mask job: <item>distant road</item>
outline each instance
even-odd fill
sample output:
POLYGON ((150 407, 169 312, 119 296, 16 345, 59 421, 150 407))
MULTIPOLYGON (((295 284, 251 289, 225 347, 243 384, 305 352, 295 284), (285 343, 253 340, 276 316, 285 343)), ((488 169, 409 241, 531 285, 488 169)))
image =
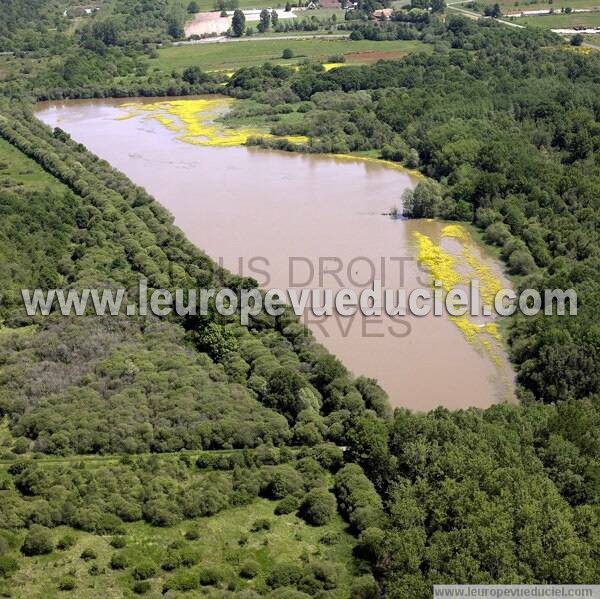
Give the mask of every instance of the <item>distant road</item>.
MULTIPOLYGON (((477 20, 481 18, 492 18, 483 16, 477 13, 463 8, 455 5, 459 4, 463 4, 464 0, 459 0, 447 3, 447 8, 454 11, 458 12, 472 19, 477 20)), ((504 25, 516 28, 523 29, 526 27, 509 21, 495 18, 494 20, 504 25)))
POLYGON ((300 40, 323 39, 344 39, 349 37, 349 34, 325 34, 303 35, 262 36, 246 36, 238 38, 223 36, 213 37, 196 40, 183 41, 179 42, 174 42, 173 46, 219 43, 244 42, 254 42, 274 40, 300 40))

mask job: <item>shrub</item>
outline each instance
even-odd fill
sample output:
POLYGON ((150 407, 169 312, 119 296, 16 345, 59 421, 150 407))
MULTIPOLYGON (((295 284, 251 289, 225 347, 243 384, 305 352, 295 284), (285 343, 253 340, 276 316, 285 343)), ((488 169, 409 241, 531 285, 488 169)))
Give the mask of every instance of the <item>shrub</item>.
POLYGON ((257 532, 265 530, 270 530, 272 526, 272 521, 266 518, 262 518, 256 520, 252 526, 251 531, 253 532, 257 532))
POLYGON ((145 580, 154 576, 157 570, 156 566, 153 562, 145 561, 135 566, 132 573, 133 577, 137 580, 145 580))
POLYGON ((179 518, 174 508, 168 502, 161 500, 152 500, 143 506, 143 516, 145 521, 157 527, 167 527, 172 526, 177 522, 179 518))
POLYGON ((95 551, 91 548, 88 548, 84 549, 80 556, 84 561, 87 561, 92 560, 97 558, 97 555, 95 551))
POLYGON ((0 556, 0 577, 7 578, 11 576, 18 570, 19 566, 17 559, 11 556, 0 556))
POLYGON ((133 592, 137 594, 144 594, 148 592, 151 588, 151 584, 149 581, 145 580, 141 580, 135 582, 132 587, 133 592))
POLYGON ((37 525, 33 525, 30 529, 21 548, 21 552, 26 556, 30 556, 48 554, 52 552, 54 548, 54 546, 50 532, 44 527, 37 525))
POLYGON ((294 57, 294 53, 292 49, 290 48, 285 48, 282 53, 282 58, 288 60, 286 59, 291 59, 294 57))
POLYGON ((225 574, 221 568, 214 566, 210 566, 202 569, 199 574, 199 581, 200 585, 205 586, 217 585, 225 579, 225 574))
POLYGON ((242 565, 240 569, 240 575, 242 578, 249 579, 255 578, 258 574, 260 570, 260 566, 256 561, 252 560, 246 560, 242 565))
POLYGON ((352 584, 350 595, 351 599, 377 599, 379 596, 379 588, 374 578, 369 575, 365 575, 354 580, 352 584))
POLYGON ((57 549, 62 550, 66 550, 74 546, 76 542, 76 537, 72 535, 68 534, 60 538, 57 544, 57 549))
POLYGON ((578 33, 571 37, 570 44, 573 46, 577 47, 582 45, 585 40, 584 36, 582 34, 578 33))
POLYGON ((182 78, 185 81, 191 84, 197 84, 206 82, 209 78, 197 65, 193 65, 188 67, 183 71, 182 78))
POLYGON ((303 571, 299 565, 294 563, 281 563, 275 565, 267 577, 267 584, 273 588, 292 586, 298 583, 302 577, 303 571))
POLYGON ((111 557, 109 564, 112 570, 122 570, 128 567, 129 564, 127 559, 123 553, 114 553, 111 557))
POLYGON ((198 540, 200 537, 200 533, 198 529, 199 528, 190 528, 192 529, 188 529, 185 533, 185 538, 192 541, 194 540, 198 540))
POLYGON ((198 552, 191 548, 183 548, 179 553, 177 557, 179 564, 184 567, 190 567, 196 564, 199 560, 199 556, 198 552))
POLYGON ((525 250, 518 250, 513 251, 510 256, 508 262, 511 273, 524 275, 532 273, 536 269, 535 263, 529 251, 525 250))
POLYGON ((337 574, 335 566, 328 562, 313 562, 306 568, 306 572, 298 585, 298 589, 313 596, 318 595, 319 591, 335 589, 337 585, 337 574))
MULTIPOLYGON (((323 444, 315 447, 313 450, 314 457, 322 467, 332 472, 336 472, 343 466, 344 460, 343 451, 338 447, 334 445, 323 444)), ((365 395, 361 389, 361 394, 365 395)))
POLYGON ((125 547, 127 543, 127 541, 126 537, 122 536, 115 536, 111 538, 110 545, 114 548, 119 549, 125 547))
POLYGON ((176 573, 173 577, 169 578, 163 586, 163 594, 170 590, 187 591, 197 589, 199 580, 194 572, 187 570, 183 570, 176 573))
POLYGON ((511 235, 510 231, 505 223, 499 222, 494 222, 489 225, 485 231, 484 236, 485 240, 490 243, 495 245, 502 246, 510 239, 511 235))
POLYGON ((321 526, 329 522, 336 512, 336 501, 334 495, 325 489, 321 488, 316 488, 309 492, 305 497, 300 508, 300 515, 307 523, 316 526, 321 526))
POLYGON ((297 590, 293 588, 280 588, 267 596, 271 599, 311 599, 311 596, 308 594, 297 590))
POLYGON ((97 576, 102 573, 104 573, 104 569, 101 571, 97 563, 93 563, 88 570, 88 573, 92 576, 97 576))
POLYGON ((279 502, 275 509, 275 515, 282 515, 289 514, 298 510, 300 504, 299 499, 292 495, 289 495, 283 499, 279 502))
POLYGON ((70 591, 76 589, 76 583, 75 579, 71 576, 65 576, 59 580, 58 587, 59 591, 70 591))
POLYGON ((169 552, 161 564, 161 569, 168 572, 176 570, 179 565, 179 556, 173 552, 169 552))
POLYGON ((320 539, 320 544, 331 546, 340 543, 342 538, 340 533, 335 531, 329 531, 323 535, 320 539))
POLYGON ((303 490, 303 480, 300 474, 294 469, 287 465, 278 468, 272 475, 267 487, 267 496, 273 499, 281 499, 291 494, 301 493, 303 490))
POLYGON ((14 453, 19 455, 24 454, 29 450, 30 445, 30 441, 24 437, 20 437, 16 439, 16 440, 12 449, 14 453))
POLYGON ((384 519, 384 515, 381 500, 372 482, 368 479, 359 465, 355 464, 347 464, 336 475, 335 491, 337 496, 340 511, 358 533, 367 528, 380 525, 384 519))

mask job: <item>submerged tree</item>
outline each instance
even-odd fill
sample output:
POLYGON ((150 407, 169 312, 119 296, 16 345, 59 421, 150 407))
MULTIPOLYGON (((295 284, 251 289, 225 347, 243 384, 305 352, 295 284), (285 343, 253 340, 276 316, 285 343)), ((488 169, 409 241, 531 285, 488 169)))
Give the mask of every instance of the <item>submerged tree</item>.
POLYGON ((432 218, 436 216, 442 200, 440 185, 432 180, 428 179, 419 183, 414 190, 407 189, 403 194, 403 216, 410 218, 432 218))

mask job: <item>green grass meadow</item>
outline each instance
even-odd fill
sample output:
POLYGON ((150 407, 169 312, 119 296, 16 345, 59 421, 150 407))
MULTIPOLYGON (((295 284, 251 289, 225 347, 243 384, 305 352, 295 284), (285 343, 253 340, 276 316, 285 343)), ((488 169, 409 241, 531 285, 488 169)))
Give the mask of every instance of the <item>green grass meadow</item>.
POLYGON ((580 26, 585 27, 600 27, 600 12, 595 12, 591 13, 582 13, 560 14, 546 15, 534 17, 526 17, 515 19, 519 24, 550 29, 572 28, 580 26))
POLYGON ((194 64, 205 70, 236 69, 243 67, 258 65, 268 61, 292 64, 304 59, 317 60, 326 62, 331 55, 343 54, 347 60, 360 64, 371 62, 376 53, 393 53, 388 58, 400 58, 407 54, 420 51, 430 52, 431 47, 416 41, 351 41, 343 39, 273 40, 267 38, 258 41, 187 45, 165 48, 159 52, 159 58, 151 61, 151 66, 168 73, 173 69, 183 69, 194 64), (282 61, 282 53, 285 48, 293 49, 295 59, 282 61))
POLYGON ((186 580, 195 581, 195 590, 169 596, 201 597, 205 594, 197 582, 205 572, 217 571, 221 579, 217 586, 240 591, 246 589, 265 590, 267 575, 276 564, 287 563, 300 564, 315 561, 335 564, 338 585, 328 596, 334 599, 348 596, 352 577, 360 574, 351 552, 355 541, 346 531, 346 525, 338 515, 326 526, 312 527, 293 514, 274 516, 275 502, 261 498, 249 505, 230 509, 211 517, 188 520, 170 528, 156 528, 142 522, 125 525, 125 547, 116 549, 111 546, 111 536, 98 536, 60 526, 52 531, 57 540, 68 533, 76 538, 76 544, 64 551, 57 550, 49 555, 21 558, 21 568, 9 582, 0 582, 0 593, 7 591, 9 585, 12 597, 32 599, 51 599, 68 596, 83 599, 137 597, 132 588, 136 581, 134 566, 148 562, 153 563, 157 572, 148 580, 150 588, 143 596, 160 598, 165 584, 186 580), (175 545, 196 556, 196 564, 170 571, 161 568, 171 547, 175 545), (240 569, 250 559, 258 566, 257 574, 252 580, 240 576, 240 569), (115 553, 123 556, 129 566, 121 570, 112 569, 109 562, 115 553), (70 576, 77 579, 77 587, 69 592, 58 590, 61 581, 70 576), (254 522, 261 519, 269 520, 271 529, 253 531, 254 522), (185 533, 193 528, 200 534, 196 540, 188 540, 185 533), (92 559, 82 559, 82 552, 87 549, 93 551, 96 557, 92 559), (322 542, 324 535, 335 542, 322 542))

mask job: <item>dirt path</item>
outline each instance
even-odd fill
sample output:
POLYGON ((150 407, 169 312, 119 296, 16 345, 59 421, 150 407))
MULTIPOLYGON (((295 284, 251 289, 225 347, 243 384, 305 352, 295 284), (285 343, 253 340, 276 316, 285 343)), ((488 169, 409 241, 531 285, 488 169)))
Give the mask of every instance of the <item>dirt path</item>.
MULTIPOLYGON (((472 19, 477 20, 481 18, 492 18, 490 17, 485 17, 477 13, 463 8, 456 5, 462 4, 465 0, 459 0, 457 1, 448 3, 447 6, 448 9, 458 12, 472 19)), ((504 25, 524 30, 525 26, 501 19, 493 19, 496 21, 504 25)))

